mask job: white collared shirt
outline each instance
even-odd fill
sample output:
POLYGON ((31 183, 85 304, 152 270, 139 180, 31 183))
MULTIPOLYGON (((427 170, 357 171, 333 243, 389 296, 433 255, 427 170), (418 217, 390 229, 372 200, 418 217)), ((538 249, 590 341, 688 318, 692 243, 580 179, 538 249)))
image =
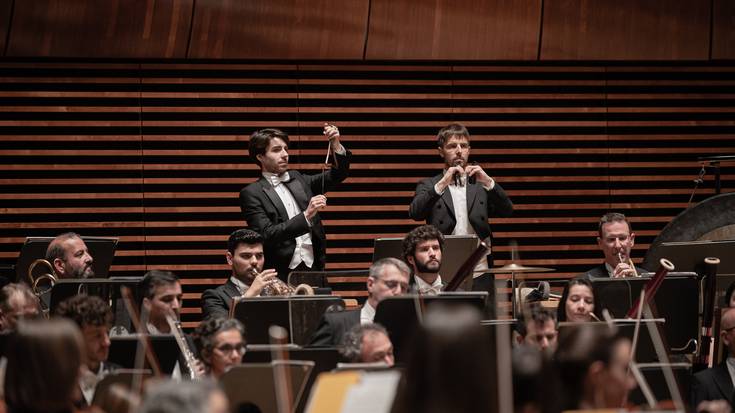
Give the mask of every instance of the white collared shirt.
POLYGON ((370 305, 368 301, 366 301, 361 310, 360 315, 360 323, 361 325, 373 323, 374 318, 376 310, 370 305))
POLYGON ((419 294, 424 295, 435 295, 439 294, 444 286, 440 275, 438 275, 434 282, 430 285, 417 275, 414 275, 414 277, 419 294))
POLYGON ((241 296, 245 294, 245 293, 249 288, 250 286, 246 284, 234 276, 231 276, 229 280, 235 285, 237 289, 241 296))
MULTIPOLYGON (((304 234, 295 238, 296 244, 292 258, 289 264, 290 269, 296 268, 302 261, 309 268, 313 267, 314 259, 313 245, 310 231, 304 234)), ((289 189, 284 184, 274 185, 274 189, 281 200, 286 210, 289 220, 302 213, 289 189)), ((276 175, 265 171, 261 173, 271 185, 273 185, 272 176, 276 175)), ((307 218, 308 225, 311 226, 311 224, 307 218)))
POLYGON ((726 363, 729 374, 730 377, 733 384, 735 384, 735 358, 731 356, 727 358, 726 363))
POLYGON ((99 367, 96 373, 86 370, 82 376, 79 380, 79 385, 82 392, 83 396, 86 401, 88 405, 91 405, 95 392, 97 384, 107 375, 103 370, 103 363, 100 363, 99 367))
POLYGON ((606 262, 604 264, 610 278, 613 278, 614 270, 614 269, 611 265, 606 262))

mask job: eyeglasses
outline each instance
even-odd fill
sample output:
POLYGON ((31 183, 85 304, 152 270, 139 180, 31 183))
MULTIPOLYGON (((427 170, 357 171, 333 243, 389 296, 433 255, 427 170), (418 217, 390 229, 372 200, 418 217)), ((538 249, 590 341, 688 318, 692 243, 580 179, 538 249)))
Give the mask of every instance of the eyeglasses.
POLYGON ((243 354, 246 352, 246 347, 244 343, 238 343, 240 344, 233 345, 229 344, 225 344, 214 348, 216 350, 226 355, 228 355, 232 353, 233 352, 237 352, 243 354))

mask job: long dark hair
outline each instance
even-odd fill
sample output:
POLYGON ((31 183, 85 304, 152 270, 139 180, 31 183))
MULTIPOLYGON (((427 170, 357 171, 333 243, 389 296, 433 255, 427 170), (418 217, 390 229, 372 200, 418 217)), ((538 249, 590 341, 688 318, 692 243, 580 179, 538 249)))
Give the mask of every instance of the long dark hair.
MULTIPOLYGON (((557 308, 557 321, 560 322, 567 321, 566 312, 566 305, 571 287, 575 285, 582 285, 588 287, 592 293, 593 292, 592 283, 586 278, 582 277, 578 277, 570 280, 565 286, 557 308)), ((597 305, 595 305, 595 311, 597 311, 597 305)), ((594 298, 594 292, 593 295, 594 298)))

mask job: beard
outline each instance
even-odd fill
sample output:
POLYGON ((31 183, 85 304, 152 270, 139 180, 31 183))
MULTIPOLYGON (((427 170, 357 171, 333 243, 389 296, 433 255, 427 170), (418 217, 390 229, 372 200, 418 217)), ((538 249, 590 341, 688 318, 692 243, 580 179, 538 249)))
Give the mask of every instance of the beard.
POLYGON ((422 273, 437 273, 441 266, 441 261, 437 260, 430 260, 426 262, 422 262, 416 261, 416 268, 417 272, 422 273))
POLYGON ((73 278, 79 278, 84 279, 89 278, 93 278, 95 275, 94 271, 91 265, 87 266, 83 266, 75 269, 71 274, 73 278))

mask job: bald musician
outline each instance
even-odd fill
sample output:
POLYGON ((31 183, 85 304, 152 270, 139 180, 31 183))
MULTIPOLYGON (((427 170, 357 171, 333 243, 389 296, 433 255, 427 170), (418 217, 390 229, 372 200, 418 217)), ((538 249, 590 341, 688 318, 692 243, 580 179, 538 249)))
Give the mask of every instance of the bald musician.
MULTIPOLYGON (((438 152, 444 163, 444 170, 436 176, 422 180, 418 184, 409 209, 409 216, 416 221, 424 220, 437 228, 445 235, 470 235, 475 234, 482 240, 492 235, 488 219, 492 216, 507 217, 512 215, 513 205, 501 186, 479 165, 469 164, 470 148, 470 134, 462 124, 453 123, 440 130, 437 135, 438 152)), ((489 255, 477 265, 476 271, 485 270, 492 266, 492 257, 489 255)), ((490 289, 491 277, 483 277, 483 280, 475 280, 475 284, 482 283, 482 290, 490 289)))
POLYGON ((231 269, 231 274, 226 283, 213 289, 206 290, 202 295, 201 302, 203 319, 214 317, 228 317, 233 297, 257 297, 266 285, 277 276, 276 270, 272 269, 263 270, 264 263, 263 238, 259 233, 248 229, 239 229, 230 234, 228 241, 227 251, 225 254, 226 260, 231 269))
POLYGON ((410 279, 410 286, 415 286, 415 291, 423 295, 435 295, 441 292, 445 286, 439 273, 442 262, 442 256, 444 240, 443 234, 435 227, 431 225, 422 225, 410 231, 404 238, 402 243, 403 257, 412 269, 412 275, 410 279))
POLYGON ((68 232, 59 235, 52 240, 47 249, 45 258, 52 266, 58 278, 91 278, 95 275, 92 267, 93 259, 85 243, 79 235, 73 232, 68 232))
POLYGON ((604 263, 588 271, 583 275, 589 279, 596 278, 612 278, 635 277, 646 270, 632 265, 631 256, 631 251, 634 245, 635 239, 635 234, 632 230, 630 223, 623 213, 610 212, 601 217, 598 224, 598 235, 597 240, 598 246, 603 253, 605 258, 604 263))
POLYGON ((735 311, 732 309, 724 309, 721 319, 720 328, 720 337, 724 346, 727 351, 727 357, 725 361, 716 366, 699 372, 694 375, 691 387, 691 398, 692 406, 696 407, 704 401, 721 400, 725 400, 732 405, 733 401, 733 395, 735 379, 735 311))
POLYGON ((408 291, 410 270, 404 262, 396 258, 384 258, 373 263, 370 268, 367 283, 368 298, 363 306, 359 309, 324 313, 317 328, 310 341, 310 346, 337 346, 341 344, 344 334, 355 325, 372 323, 375 315, 376 308, 379 302, 388 297, 404 294, 408 291))
POLYGON ((350 154, 340 142, 340 133, 336 126, 325 124, 323 133, 328 139, 331 150, 334 154, 334 161, 330 169, 316 175, 305 175, 289 169, 289 139, 286 133, 277 129, 265 129, 254 132, 249 140, 249 155, 260 168, 262 177, 242 190, 240 194, 240 205, 248 226, 263 236, 264 242, 265 268, 275 268, 279 278, 286 283, 290 272, 294 270, 323 270, 326 259, 326 238, 319 213, 328 204, 324 194, 348 177, 350 154))

